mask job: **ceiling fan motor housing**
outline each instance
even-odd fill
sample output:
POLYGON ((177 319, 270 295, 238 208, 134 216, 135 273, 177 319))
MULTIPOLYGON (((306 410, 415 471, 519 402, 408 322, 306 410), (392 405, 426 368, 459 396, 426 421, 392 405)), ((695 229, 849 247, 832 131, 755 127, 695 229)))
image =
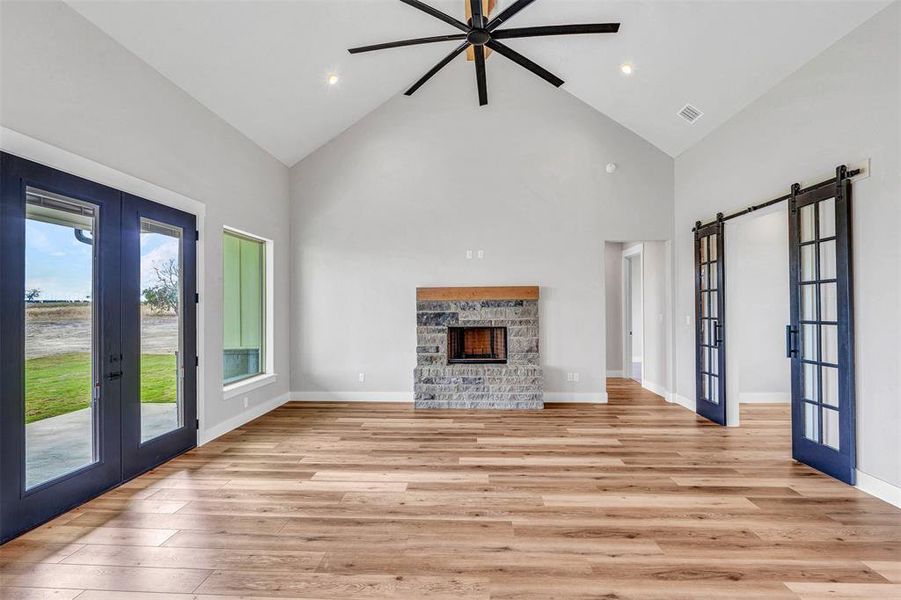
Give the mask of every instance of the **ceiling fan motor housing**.
POLYGON ((474 28, 467 33, 467 41, 474 45, 483 46, 491 40, 491 35, 487 30, 474 28))

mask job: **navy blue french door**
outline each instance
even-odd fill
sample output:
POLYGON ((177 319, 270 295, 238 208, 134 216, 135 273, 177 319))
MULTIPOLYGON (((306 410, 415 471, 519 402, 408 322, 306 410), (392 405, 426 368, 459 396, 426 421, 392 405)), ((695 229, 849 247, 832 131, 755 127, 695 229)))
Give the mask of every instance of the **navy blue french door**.
POLYGON ((3 152, 0 156, 0 542, 6 541, 196 445, 195 217, 3 152))
POLYGON ((123 192, 122 217, 122 315, 123 362, 133 367, 122 371, 122 457, 124 478, 128 479, 195 446, 197 425, 196 402, 195 250, 196 230, 195 216, 123 192), (173 295, 168 318, 162 319, 142 301, 145 288, 158 286, 162 280, 173 295), (176 401, 159 403, 157 390, 153 389, 161 380, 157 362, 166 362, 161 381, 175 394, 161 399, 176 401), (167 340, 164 348, 159 347, 160 329, 167 340), (147 256, 162 255, 163 260, 151 261, 147 256))
POLYGON ((724 223, 719 216, 716 221, 702 227, 699 222, 695 229, 695 261, 696 355, 696 413, 721 425, 726 425, 725 335, 724 331, 725 299, 724 223))
POLYGON ((786 329, 786 354, 791 359, 792 397, 792 442, 793 458, 849 484, 854 484, 856 460, 851 237, 851 188, 845 167, 839 167, 835 181, 803 192, 797 184, 792 188, 789 215, 791 322, 786 329))

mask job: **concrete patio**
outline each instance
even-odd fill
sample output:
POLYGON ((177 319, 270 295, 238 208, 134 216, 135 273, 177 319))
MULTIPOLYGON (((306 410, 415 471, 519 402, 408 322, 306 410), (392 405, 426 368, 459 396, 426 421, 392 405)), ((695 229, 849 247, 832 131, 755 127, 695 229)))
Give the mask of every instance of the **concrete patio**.
MULTIPOLYGON (((83 409, 26 424, 26 487, 31 487, 90 464, 92 460, 91 409, 83 409)), ((142 408, 142 431, 144 440, 151 439, 178 427, 177 403, 143 403, 142 408)))

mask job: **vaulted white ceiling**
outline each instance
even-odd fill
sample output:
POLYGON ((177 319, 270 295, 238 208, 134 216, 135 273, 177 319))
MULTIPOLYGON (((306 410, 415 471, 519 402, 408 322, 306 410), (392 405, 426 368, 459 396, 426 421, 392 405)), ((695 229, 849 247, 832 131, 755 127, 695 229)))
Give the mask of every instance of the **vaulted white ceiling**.
MULTIPOLYGON (((452 42, 388 50, 352 56, 345 50, 351 46, 454 32, 453 28, 396 0, 194 1, 188 0, 123 2, 71 0, 73 8, 285 164, 291 166, 390 98, 402 92, 454 47, 452 42), (325 82, 329 73, 339 74, 340 82, 332 87, 325 82)), ((509 45, 566 80, 561 93, 571 93, 675 157, 785 77, 888 4, 888 0, 671 1, 539 0, 511 20, 509 26, 621 21, 620 34, 534 38, 508 41, 509 45), (675 114, 687 102, 703 111, 705 116, 690 126, 675 114), (634 74, 626 78, 618 68, 624 61, 634 65, 634 74)), ((462 21, 466 0, 424 0, 462 21)), ((477 103, 473 87, 459 90, 460 102, 477 103)), ((506 59, 495 55, 488 60, 489 94, 491 64, 506 59)), ((514 0, 498 0, 499 11, 514 0)), ((424 97, 415 95, 406 101, 422 103, 424 97)))

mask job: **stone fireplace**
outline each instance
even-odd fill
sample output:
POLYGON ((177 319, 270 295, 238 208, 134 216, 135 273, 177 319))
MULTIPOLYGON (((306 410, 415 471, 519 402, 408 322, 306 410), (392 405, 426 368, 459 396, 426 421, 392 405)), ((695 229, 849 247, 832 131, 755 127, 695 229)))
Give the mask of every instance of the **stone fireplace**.
POLYGON ((543 409, 543 381, 539 358, 539 316, 538 311, 539 289, 533 285, 512 287, 494 287, 418 288, 416 313, 417 329, 417 365, 414 371, 415 408, 543 409))

